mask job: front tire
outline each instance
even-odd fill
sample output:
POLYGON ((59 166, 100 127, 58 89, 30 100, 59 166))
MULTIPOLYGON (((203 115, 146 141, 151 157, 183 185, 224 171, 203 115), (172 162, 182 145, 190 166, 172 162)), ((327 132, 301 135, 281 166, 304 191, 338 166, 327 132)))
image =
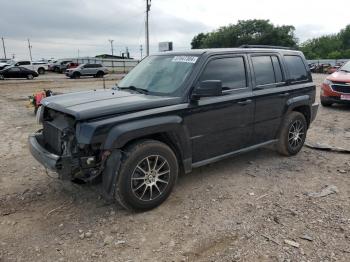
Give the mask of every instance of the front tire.
POLYGON ((73 74, 73 78, 76 79, 80 78, 80 73, 76 72, 73 74))
POLYGON ((94 76, 97 78, 101 78, 105 75, 104 74, 102 71, 98 71, 100 72, 96 72, 98 73, 94 76))
POLYGON ((321 105, 325 107, 329 107, 332 106, 333 103, 328 101, 321 97, 320 102, 321 100, 321 105))
POLYGON ((277 145, 279 153, 286 156, 290 156, 295 155, 300 151, 304 144, 306 137, 308 125, 304 115, 298 112, 290 112, 286 117, 283 122, 280 132, 279 140, 277 145))
POLYGON ((146 140, 133 144, 126 149, 124 158, 121 164, 116 185, 115 199, 125 208, 140 211, 144 211, 152 209, 158 206, 166 200, 172 191, 177 179, 178 173, 178 161, 173 151, 164 143, 154 140, 146 140))
POLYGON ((27 75, 27 79, 32 80, 34 79, 34 76, 32 74, 28 74, 30 75, 27 75))
POLYGON ((4 80, 4 77, 1 73, 0 76, 0 80, 4 80))

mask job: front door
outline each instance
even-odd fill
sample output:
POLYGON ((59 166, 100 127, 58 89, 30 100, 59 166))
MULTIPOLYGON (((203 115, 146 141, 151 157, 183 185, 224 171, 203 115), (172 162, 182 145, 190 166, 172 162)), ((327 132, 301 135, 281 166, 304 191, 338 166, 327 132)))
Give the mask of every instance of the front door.
POLYGON ((20 78, 21 76, 21 71, 19 67, 11 67, 13 68, 9 68, 5 76, 5 77, 10 78, 20 78))
POLYGON ((186 124, 189 128, 192 146, 193 163, 197 163, 227 154, 250 145, 253 128, 254 100, 253 102, 251 87, 247 72, 247 61, 244 55, 238 56, 224 56, 214 57, 209 60, 199 79, 198 84, 202 81, 207 80, 221 80, 223 85, 223 93, 221 96, 202 98, 198 101, 192 104, 188 115, 185 119, 186 124))

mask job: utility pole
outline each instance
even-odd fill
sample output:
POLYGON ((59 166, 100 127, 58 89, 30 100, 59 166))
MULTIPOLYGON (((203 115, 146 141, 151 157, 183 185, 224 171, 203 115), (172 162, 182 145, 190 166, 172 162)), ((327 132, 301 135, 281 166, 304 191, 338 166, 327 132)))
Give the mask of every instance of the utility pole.
POLYGON ((5 47, 4 38, 2 37, 3 53, 4 51, 4 58, 7 59, 6 55, 6 51, 5 47))
POLYGON ((78 48, 77 52, 78 50, 78 60, 80 56, 80 50, 78 48))
POLYGON ((31 62, 32 60, 32 52, 31 51, 32 47, 30 43, 30 39, 28 37, 28 45, 30 58, 31 62))
POLYGON ((145 26, 146 42, 146 56, 149 56, 149 15, 151 4, 151 0, 146 0, 146 21, 145 26))
POLYGON ((142 61, 143 55, 143 48, 141 44, 140 46, 141 59, 142 61))
POLYGON ((110 43, 111 47, 111 51, 112 57, 114 55, 114 51, 113 44, 114 40, 110 39, 108 40, 110 43))
POLYGON ((129 51, 127 46, 126 49, 126 56, 129 60, 129 51))

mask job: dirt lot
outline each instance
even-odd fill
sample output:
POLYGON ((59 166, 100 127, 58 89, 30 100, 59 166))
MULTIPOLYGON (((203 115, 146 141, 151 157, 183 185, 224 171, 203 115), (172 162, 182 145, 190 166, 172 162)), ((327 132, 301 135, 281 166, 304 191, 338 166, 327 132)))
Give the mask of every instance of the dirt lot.
MULTIPOLYGON (((0 241, 0 261, 350 261, 350 155, 313 150, 305 147, 297 156, 289 158, 282 157, 270 149, 263 149, 229 159, 194 170, 191 174, 181 176, 174 192, 165 203, 155 210, 144 213, 130 213, 116 205, 107 203, 101 199, 92 186, 84 186, 58 181, 52 173, 47 173, 31 156, 26 146, 27 135, 40 127, 36 124, 32 109, 27 108, 27 96, 40 89, 47 88, 60 92, 102 88, 102 81, 94 79, 66 80, 58 77, 54 78, 48 77, 31 81, 15 80, 0 82, 0 241), (320 191, 328 185, 336 186, 337 192, 323 197, 310 197, 307 193, 320 191)), ((336 106, 330 108, 320 108, 317 118, 308 134, 308 141, 325 143, 350 149, 350 107, 336 106)), ((325 75, 313 75, 318 85, 323 81, 325 75)), ((111 75, 105 84, 110 87, 116 82, 111 75)))

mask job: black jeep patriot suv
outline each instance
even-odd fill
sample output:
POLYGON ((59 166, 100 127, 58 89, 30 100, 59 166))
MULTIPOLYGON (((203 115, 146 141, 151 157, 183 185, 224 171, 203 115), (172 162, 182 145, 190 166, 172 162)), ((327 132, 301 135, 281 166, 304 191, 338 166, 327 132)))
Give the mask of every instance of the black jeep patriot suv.
POLYGON ((274 143, 281 154, 289 156, 297 154, 303 146, 309 125, 315 118, 318 106, 315 102, 315 86, 303 54, 297 51, 269 47, 263 48, 244 48, 199 50, 163 53, 147 57, 119 82, 115 88, 60 95, 44 99, 37 116, 43 128, 29 137, 29 144, 32 155, 46 167, 57 172, 62 179, 79 180, 98 183, 105 198, 118 200, 124 207, 139 210, 148 210, 161 204, 170 194, 175 184, 179 172, 189 173, 194 168, 243 152, 274 143))

